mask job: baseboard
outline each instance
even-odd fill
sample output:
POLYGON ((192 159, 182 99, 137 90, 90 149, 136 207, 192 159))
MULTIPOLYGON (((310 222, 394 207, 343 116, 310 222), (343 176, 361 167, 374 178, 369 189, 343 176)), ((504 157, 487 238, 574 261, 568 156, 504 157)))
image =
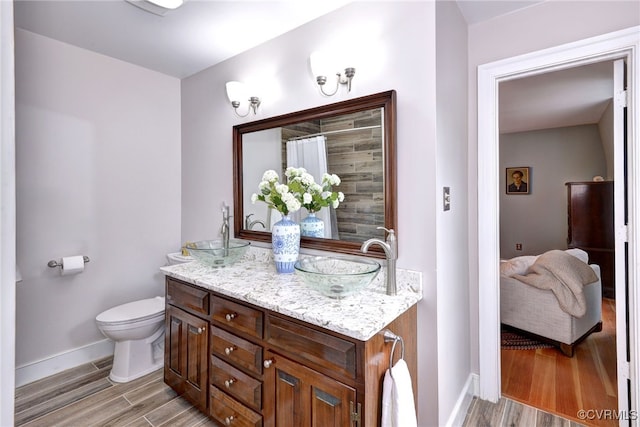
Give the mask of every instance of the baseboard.
POLYGON ((478 396, 479 390, 479 379, 477 374, 471 373, 467 380, 445 425, 447 427, 462 426, 474 396, 478 396))
POLYGON ((114 344, 111 340, 105 339, 100 341, 78 348, 54 355, 41 360, 17 367, 15 371, 15 386, 17 387, 46 377, 71 368, 114 354, 114 344))

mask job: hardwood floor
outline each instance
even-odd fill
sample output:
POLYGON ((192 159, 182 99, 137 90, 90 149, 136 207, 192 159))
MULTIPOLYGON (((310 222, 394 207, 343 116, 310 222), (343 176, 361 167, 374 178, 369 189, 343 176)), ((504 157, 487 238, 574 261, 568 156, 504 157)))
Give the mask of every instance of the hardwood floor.
POLYGON ((616 340, 615 321, 615 300, 604 299, 602 312, 603 322, 603 331, 592 334, 576 347, 574 358, 567 358, 556 349, 520 350, 501 350, 502 388, 503 396, 590 426, 617 426, 618 422, 611 416, 596 417, 593 411, 591 420, 581 420, 578 415, 580 410, 601 410, 608 409, 613 411, 617 409, 616 340))
POLYGON ((23 386, 16 389, 15 414, 15 426, 48 427, 126 426, 137 427, 148 426, 215 427, 214 423, 179 396, 163 382, 163 372, 159 370, 136 380, 126 383, 113 383, 108 378, 113 358, 108 358, 80 366, 23 386))

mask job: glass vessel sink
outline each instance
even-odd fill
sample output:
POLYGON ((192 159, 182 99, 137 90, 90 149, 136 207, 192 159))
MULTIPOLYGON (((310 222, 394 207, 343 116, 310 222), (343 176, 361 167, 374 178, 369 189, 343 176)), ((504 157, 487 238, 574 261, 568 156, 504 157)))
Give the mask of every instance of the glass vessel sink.
POLYGON ((299 259, 294 266, 296 272, 306 284, 326 296, 333 298, 341 298, 356 293, 370 284, 378 274, 381 268, 380 264, 373 260, 354 257, 332 257, 318 256, 299 259))
POLYGON ((216 267, 222 267, 230 265, 242 258, 249 248, 250 242, 240 240, 230 239, 228 248, 225 248, 222 240, 206 240, 195 242, 190 242, 185 246, 191 256, 197 261, 207 266, 216 267))

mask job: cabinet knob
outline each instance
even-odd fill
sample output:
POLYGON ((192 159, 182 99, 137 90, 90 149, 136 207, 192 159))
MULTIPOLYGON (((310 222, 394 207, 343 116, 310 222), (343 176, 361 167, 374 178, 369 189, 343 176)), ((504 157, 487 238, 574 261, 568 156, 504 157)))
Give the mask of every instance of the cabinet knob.
POLYGON ((200 327, 197 329, 197 333, 200 334, 201 334, 206 331, 206 327, 200 327))
POLYGON ((230 322, 239 315, 236 313, 228 313, 227 315, 226 313, 225 319, 229 322, 230 322))
POLYGON ((272 359, 265 359, 263 363, 264 368, 270 368, 274 362, 274 360, 272 359))
POLYGON ((237 380, 235 378, 231 378, 227 380, 226 379, 224 383, 226 388, 230 388, 237 380))
POLYGON ((224 349, 224 351, 226 355, 229 355, 237 348, 234 346, 230 347, 228 347, 224 349))
POLYGON ((234 417, 233 415, 230 416, 226 417, 225 419, 225 423, 227 426, 231 425, 232 421, 233 423, 234 417))

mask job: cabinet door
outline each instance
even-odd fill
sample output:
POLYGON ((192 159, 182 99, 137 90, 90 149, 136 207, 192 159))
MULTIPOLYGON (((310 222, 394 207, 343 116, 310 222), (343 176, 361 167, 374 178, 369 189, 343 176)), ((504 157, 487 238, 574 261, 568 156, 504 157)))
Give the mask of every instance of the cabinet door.
POLYGON ((208 342, 207 335, 208 322, 190 314, 174 306, 168 305, 166 312, 165 363, 164 375, 166 383, 200 409, 206 411, 207 406, 208 342))
POLYGON ((264 407, 265 427, 336 427, 355 426, 360 424, 352 423, 351 407, 356 407, 356 393, 354 389, 302 365, 270 352, 266 352, 264 377, 265 397, 264 407))

